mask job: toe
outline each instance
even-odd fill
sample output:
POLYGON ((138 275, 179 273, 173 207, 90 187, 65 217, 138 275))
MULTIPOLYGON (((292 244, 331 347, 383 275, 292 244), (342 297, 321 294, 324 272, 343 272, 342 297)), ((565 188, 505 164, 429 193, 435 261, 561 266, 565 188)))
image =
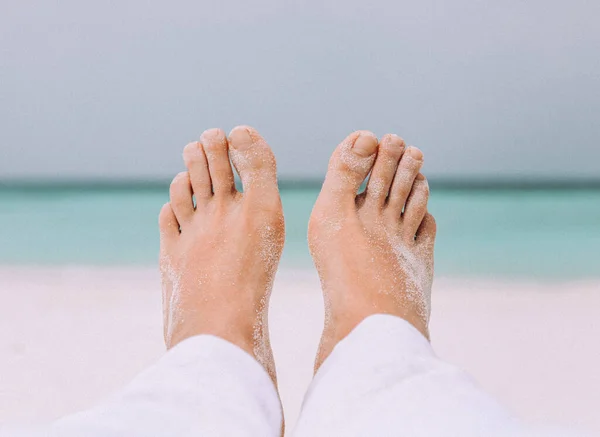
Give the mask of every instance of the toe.
POLYGON ((327 174, 323 188, 323 192, 333 193, 337 195, 346 196, 350 197, 354 199, 360 186, 372 168, 378 144, 376 136, 372 133, 368 131, 357 131, 348 136, 337 148, 334 152, 330 160, 327 174))
POLYGON ((188 172, 180 172, 173 180, 170 186, 170 203, 173 211, 180 226, 182 227, 190 220, 194 213, 193 196, 190 178, 188 172))
POLYGON ((430 213, 426 213, 418 229, 416 237, 416 244, 424 248, 432 254, 436 235, 437 227, 436 222, 434 218, 430 213))
POLYGON ((406 149, 401 158, 388 196, 388 212, 396 219, 401 215, 407 199, 411 191, 413 183, 423 164, 423 154, 418 148, 410 146, 406 149))
POLYGON ((427 204, 429 196, 429 188, 426 178, 421 174, 417 174, 410 193, 406 203, 405 210, 402 216, 403 231, 404 237, 408 240, 414 240, 416 234, 427 212, 427 204))
POLYGON ((162 208, 159 215, 159 227, 161 243, 166 242, 174 238, 179 235, 179 224, 173 211, 170 203, 166 203, 162 208))
POLYGON ((197 202, 201 202, 204 200, 209 199, 212 195, 212 191, 211 182, 207 159, 202 145, 198 142, 191 142, 184 148, 183 155, 184 161, 189 173, 192 187, 197 202))
POLYGON ((229 158, 227 139, 224 132, 220 129, 209 129, 202 134, 200 141, 202 145, 207 159, 212 185, 212 190, 215 196, 221 197, 230 195, 235 192, 234 177, 229 158))
POLYGON ((395 135, 385 135, 382 139, 379 144, 377 155, 367 186, 366 195, 366 203, 367 207, 382 207, 385 203, 401 156, 404 150, 405 144, 401 138, 395 135))
POLYGON ((244 193, 260 192, 261 197, 268 193, 277 193, 277 186, 276 163, 274 155, 271 149, 266 142, 255 129, 245 126, 238 126, 232 130, 229 136, 230 153, 232 161, 241 179, 244 193))

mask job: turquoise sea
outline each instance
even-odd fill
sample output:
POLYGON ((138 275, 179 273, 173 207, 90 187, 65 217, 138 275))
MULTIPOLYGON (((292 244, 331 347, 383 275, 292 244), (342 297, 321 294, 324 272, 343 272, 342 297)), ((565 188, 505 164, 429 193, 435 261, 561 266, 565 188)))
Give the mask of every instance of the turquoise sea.
MULTIPOLYGON (((560 280, 600 278, 600 190, 553 190, 433 189, 430 208, 438 223, 438 239, 436 255, 436 272, 443 276, 469 276, 493 279, 515 278, 560 280)), ((169 199, 167 187, 72 188, 35 187, 0 189, 0 265, 156 265, 158 250, 157 214, 162 204, 169 199)), ((281 189, 286 220, 287 238, 283 261, 284 267, 311 267, 306 240, 306 228, 312 206, 318 194, 318 187, 281 189)))

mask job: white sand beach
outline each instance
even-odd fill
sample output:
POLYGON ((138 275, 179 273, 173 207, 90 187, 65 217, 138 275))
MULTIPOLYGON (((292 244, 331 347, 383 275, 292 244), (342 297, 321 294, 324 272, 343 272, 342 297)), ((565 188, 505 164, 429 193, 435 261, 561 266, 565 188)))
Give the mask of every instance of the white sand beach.
MULTIPOLYGON (((154 269, 59 267, 53 268, 1 267, 0 275, 0 422, 22 422, 43 421, 89 407, 125 384, 138 372, 163 354, 159 275, 154 269)), ((432 343, 439 355, 469 371, 481 385, 521 416, 529 420, 574 426, 595 434, 600 434, 600 415, 596 412, 600 401, 600 324, 597 317, 600 304, 600 282, 546 283, 490 282, 441 278, 434 285, 432 326, 432 343)), ((283 270, 278 274, 271 305, 271 331, 288 431, 292 428, 298 415, 304 392, 311 379, 313 360, 322 325, 323 312, 318 279, 311 270, 283 270)))

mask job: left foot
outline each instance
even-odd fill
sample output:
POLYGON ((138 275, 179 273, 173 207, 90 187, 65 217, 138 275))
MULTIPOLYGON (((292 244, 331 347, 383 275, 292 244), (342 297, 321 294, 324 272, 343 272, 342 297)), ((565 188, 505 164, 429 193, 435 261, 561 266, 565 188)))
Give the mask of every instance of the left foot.
POLYGON ((352 134, 339 145, 331 158, 325 182, 310 218, 308 238, 310 249, 320 276, 324 295, 326 319, 315 366, 317 370, 339 341, 349 334, 363 319, 375 314, 389 314, 404 318, 427 338, 431 287, 433 277, 433 249, 436 229, 434 218, 426 211, 429 191, 426 179, 419 172, 423 162, 423 153, 415 147, 406 148, 403 140, 394 135, 386 135, 379 144, 372 132, 360 131, 352 134), (357 196, 358 189, 369 173, 371 174, 365 192, 357 196))
POLYGON ((162 208, 159 219, 161 239, 160 265, 163 283, 164 330, 166 346, 170 348, 188 337, 203 334, 218 336, 242 348, 252 355, 263 365, 275 382, 276 377, 267 324, 269 300, 274 278, 284 243, 284 220, 277 184, 275 159, 271 150, 258 132, 248 127, 235 127, 227 138, 222 130, 212 129, 204 132, 200 141, 188 144, 184 150, 184 160, 188 170, 176 176, 170 187, 170 201, 162 208), (241 178, 243 185, 243 193, 236 191, 230 158, 241 178))

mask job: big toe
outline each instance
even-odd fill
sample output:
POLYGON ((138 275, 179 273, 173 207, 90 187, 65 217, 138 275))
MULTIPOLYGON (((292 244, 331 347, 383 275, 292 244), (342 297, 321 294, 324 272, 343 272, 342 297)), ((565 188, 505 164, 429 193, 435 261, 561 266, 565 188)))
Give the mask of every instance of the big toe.
POLYGON ((277 192, 276 161, 273 152, 266 142, 262 137, 254 128, 246 126, 238 126, 233 129, 229 135, 230 156, 233 163, 241 178, 244 192, 248 194, 259 191, 264 195, 267 192, 277 192))
POLYGON ((335 150, 330 160, 328 170, 323 189, 325 191, 354 198, 361 184, 369 173, 373 165, 375 158, 378 145, 377 137, 372 132, 366 131, 356 131, 347 137, 335 150))

